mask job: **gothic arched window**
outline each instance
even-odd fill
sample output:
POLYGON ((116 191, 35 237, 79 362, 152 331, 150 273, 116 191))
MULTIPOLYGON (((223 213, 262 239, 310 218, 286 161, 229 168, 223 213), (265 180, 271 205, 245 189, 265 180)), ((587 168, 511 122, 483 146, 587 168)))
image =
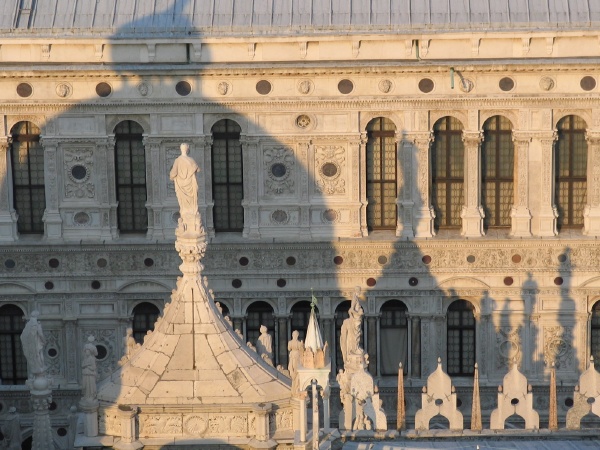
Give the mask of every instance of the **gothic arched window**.
POLYGON ((132 323, 133 336, 137 343, 142 344, 145 336, 149 330, 154 330, 154 326, 160 314, 160 310, 153 303, 143 302, 136 305, 133 309, 133 325, 132 323))
POLYGON ((559 229, 582 227, 584 223, 583 213, 587 198, 587 143, 585 138, 586 124, 584 120, 579 117, 571 115, 563 118, 557 123, 558 139, 556 143, 555 164, 555 201, 558 212, 558 218, 557 225, 559 229))
POLYGON ((447 311, 447 366, 449 375, 470 375, 474 373, 475 356, 476 346, 476 334, 474 308, 472 304, 465 300, 455 300, 449 307, 447 311))
POLYGON ((0 307, 0 378, 3 384, 24 384, 28 376, 27 369, 27 365, 20 340, 20 336, 25 325, 23 319, 24 313, 19 307, 10 304, 0 307))
POLYGON ((212 147, 212 185, 214 205, 213 210, 213 221, 215 231, 242 231, 244 226, 244 212, 242 204, 243 196, 243 179, 242 148, 240 140, 241 127, 235 122, 228 119, 222 119, 212 127, 213 142, 212 147))
POLYGON ((19 122, 11 128, 12 143, 11 148, 11 156, 13 191, 13 205, 18 215, 17 226, 19 233, 28 234, 40 234, 44 232, 44 224, 42 220, 45 208, 44 157, 44 151, 40 141, 40 129, 34 124, 30 122, 19 122))
POLYGON ((463 125, 454 117, 444 117, 436 122, 434 126, 434 141, 432 145, 432 204, 436 213, 435 222, 435 228, 459 228, 461 224, 461 212, 464 202, 464 146, 462 140, 463 125))
POLYGON ((600 369, 600 301, 597 301, 592 308, 591 320, 590 335, 590 344, 591 354, 594 358, 594 362, 597 369, 600 369))
POLYGON ((366 149, 366 184, 368 204, 367 209, 367 223, 369 230, 386 229, 396 229, 397 207, 396 203, 397 193, 397 148, 395 140, 396 126, 390 119, 379 117, 370 121, 366 128, 368 139, 366 149))
POLYGON ((146 232, 148 228, 148 214, 146 206, 147 195, 146 178, 146 167, 145 150, 143 142, 143 129, 137 122, 127 120, 120 123, 115 127, 115 158, 116 180, 116 194, 118 203, 117 214, 119 231, 125 233, 133 233, 146 232))
POLYGON ((502 116, 495 116, 488 119, 483 125, 484 138, 481 148, 482 188, 482 205, 485 212, 484 223, 484 228, 495 227, 511 227, 511 221, 510 211, 514 202, 514 149, 512 139, 512 126, 510 121, 502 116))

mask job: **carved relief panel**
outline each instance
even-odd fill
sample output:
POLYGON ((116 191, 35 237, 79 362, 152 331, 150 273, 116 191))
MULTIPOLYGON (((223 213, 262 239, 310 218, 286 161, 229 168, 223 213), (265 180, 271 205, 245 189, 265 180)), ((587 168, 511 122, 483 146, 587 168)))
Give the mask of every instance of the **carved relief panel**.
POLYGON ((496 361, 495 368, 501 370, 511 368, 515 362, 519 367, 523 356, 522 353, 522 327, 503 326, 496 328, 496 361))
POLYGON ((93 180, 92 174, 94 166, 93 149, 64 149, 64 168, 66 175, 64 178, 64 188, 65 198, 74 200, 95 198, 95 186, 93 180))
POLYGON ((295 160, 294 149, 287 147, 272 147, 263 149, 264 187, 264 194, 270 196, 293 195, 296 193, 295 173, 295 160))
POLYGON ((315 192, 325 195, 340 195, 346 193, 346 147, 339 145, 314 145, 315 168, 314 172, 315 184, 315 192))
POLYGON ((548 369, 554 364, 557 370, 562 370, 571 369, 574 361, 575 353, 573 347, 573 327, 551 326, 543 328, 543 336, 544 342, 543 346, 544 356, 544 363, 548 369))

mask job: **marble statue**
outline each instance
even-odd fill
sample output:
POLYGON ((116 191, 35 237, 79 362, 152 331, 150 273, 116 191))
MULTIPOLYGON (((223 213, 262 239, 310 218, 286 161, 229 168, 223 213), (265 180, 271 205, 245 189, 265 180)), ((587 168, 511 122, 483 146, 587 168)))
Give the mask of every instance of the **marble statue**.
POLYGON ((2 434, 4 435, 4 439, 6 443, 6 448, 9 450, 21 450, 22 437, 20 419, 20 417, 15 407, 14 406, 9 408, 8 413, 8 418, 2 428, 2 434))
POLYGON ((349 356, 354 355, 359 355, 363 353, 360 343, 362 332, 362 320, 364 312, 359 299, 360 291, 360 287, 356 287, 353 297, 351 301, 351 306, 348 312, 349 316, 343 323, 341 328, 340 341, 342 355, 344 364, 347 364, 349 356))
POLYGON ((301 360, 304 347, 304 345, 302 341, 298 339, 299 333, 296 329, 292 333, 292 339, 288 343, 289 360, 288 363, 288 370, 293 381, 297 373, 297 370, 301 360))
POLYGON ((196 175, 200 169, 195 160, 188 155, 190 146, 186 143, 182 143, 180 147, 181 151, 181 155, 176 159, 170 172, 170 179, 174 181, 176 196, 179 203, 181 217, 185 214, 196 214, 198 211, 198 185, 196 175))
POLYGON ((88 342, 84 345, 82 363, 82 395, 83 399, 91 400, 95 400, 97 395, 96 386, 97 377, 96 358, 98 351, 96 345, 94 344, 95 338, 91 334, 88 338, 88 342))
POLYGON ((261 324, 260 331, 260 335, 256 343, 256 348, 259 355, 267 355, 268 358, 272 360, 272 338, 268 331, 267 327, 261 324))
POLYGON ((44 346, 46 342, 43 332, 41 324, 38 320, 39 315, 39 311, 33 311, 20 337, 25 357, 27 361, 28 371, 30 379, 34 379, 36 375, 43 375, 46 371, 46 367, 44 357, 44 346))

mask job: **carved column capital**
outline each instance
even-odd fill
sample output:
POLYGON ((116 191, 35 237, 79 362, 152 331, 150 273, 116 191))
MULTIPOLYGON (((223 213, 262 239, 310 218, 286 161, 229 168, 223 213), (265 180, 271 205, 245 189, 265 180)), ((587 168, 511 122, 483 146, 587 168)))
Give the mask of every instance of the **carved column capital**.
POLYGON ((461 137, 466 149, 467 148, 473 146, 479 146, 483 139, 483 130, 471 131, 464 130, 461 137))

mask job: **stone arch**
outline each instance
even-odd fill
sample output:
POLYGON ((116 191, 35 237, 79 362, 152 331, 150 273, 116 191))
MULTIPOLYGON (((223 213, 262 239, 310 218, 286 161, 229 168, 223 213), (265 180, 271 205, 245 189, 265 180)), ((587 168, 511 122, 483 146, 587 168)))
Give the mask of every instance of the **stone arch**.
POLYGON ((576 116, 584 120, 588 129, 592 123, 592 116, 591 111, 587 110, 555 110, 553 116, 553 125, 552 127, 555 131, 557 128, 558 122, 564 118, 571 115, 576 116))
POLYGON ((157 292, 157 288, 161 292, 167 293, 172 291, 172 287, 162 282, 157 281, 153 280, 152 281, 144 280, 135 280, 124 284, 117 289, 117 292, 121 293, 152 292, 157 292))
POLYGON ((129 302, 128 307, 128 315, 131 316, 133 315, 133 310, 139 305, 143 303, 147 303, 152 304, 152 305, 157 307, 161 314, 163 310, 164 306, 164 302, 158 299, 133 299, 129 302))
POLYGON ((409 306, 410 302, 407 302, 407 299, 401 297, 395 296, 385 296, 387 297, 378 298, 375 307, 378 314, 381 312, 381 308, 385 305, 384 304, 390 301, 398 301, 402 303, 406 308, 407 309, 407 313, 411 311, 409 306))
MULTIPOLYGON (((302 302, 309 302, 309 304, 311 300, 307 298, 297 298, 292 302, 288 304, 286 304, 285 311, 286 314, 290 314, 292 312, 292 308, 296 305, 302 302)), ((318 304, 316 308, 317 312, 321 312, 320 311, 318 304)))
POLYGON ((511 126, 513 130, 519 129, 518 112, 511 110, 481 110, 480 113, 480 128, 482 128, 486 121, 493 117, 498 116, 502 116, 506 118, 511 122, 511 126))
POLYGON ((12 281, 8 282, 0 283, 0 294, 21 294, 25 293, 27 294, 31 293, 32 295, 36 293, 36 289, 23 282, 18 282, 12 281))
POLYGON ((388 118, 394 123, 396 127, 396 131, 397 135, 401 134, 401 133, 404 128, 404 124, 402 119, 397 112, 389 111, 368 111, 360 114, 360 121, 359 126, 360 132, 365 132, 367 126, 370 121, 376 118, 381 117, 388 118))
POLYGON ((445 296, 442 300, 442 310, 444 315, 447 315, 448 309, 455 301, 463 300, 471 304, 474 308, 474 313, 477 317, 481 312, 481 298, 478 299, 472 296, 467 296, 452 294, 454 295, 445 296))
POLYGON ((230 120, 234 122, 240 127, 242 136, 248 134, 249 130, 247 118, 240 114, 230 113, 225 114, 205 114, 203 123, 204 133, 207 136, 212 136, 212 129, 215 124, 221 120, 225 119, 230 120))
POLYGON ((151 132, 150 120, 144 115, 117 115, 113 116, 108 116, 106 122, 106 131, 107 135, 114 135, 116 126, 120 123, 124 121, 132 121, 138 123, 142 127, 144 131, 144 135, 150 134, 151 132))
POLYGON ((276 300, 265 298, 260 298, 255 299, 247 299, 242 301, 243 305, 242 306, 242 315, 246 315, 248 311, 248 308, 253 304, 257 302, 264 302, 270 305, 273 309, 273 314, 276 314, 278 310, 277 304, 276 300))
POLYGON ((46 117, 42 116, 28 115, 21 116, 7 116, 7 135, 11 135, 12 128, 19 122, 30 122, 37 126, 40 130, 40 134, 43 135, 45 134, 47 121, 46 117))
POLYGON ((432 132, 435 124, 441 119, 449 116, 454 118, 458 120, 463 126, 463 130, 467 130, 468 119, 466 111, 454 110, 449 111, 430 111, 430 123, 429 127, 432 132))
POLYGON ((489 285, 483 281, 477 278, 473 277, 456 276, 441 281, 437 284, 436 288, 448 291, 470 288, 490 289, 489 285))

